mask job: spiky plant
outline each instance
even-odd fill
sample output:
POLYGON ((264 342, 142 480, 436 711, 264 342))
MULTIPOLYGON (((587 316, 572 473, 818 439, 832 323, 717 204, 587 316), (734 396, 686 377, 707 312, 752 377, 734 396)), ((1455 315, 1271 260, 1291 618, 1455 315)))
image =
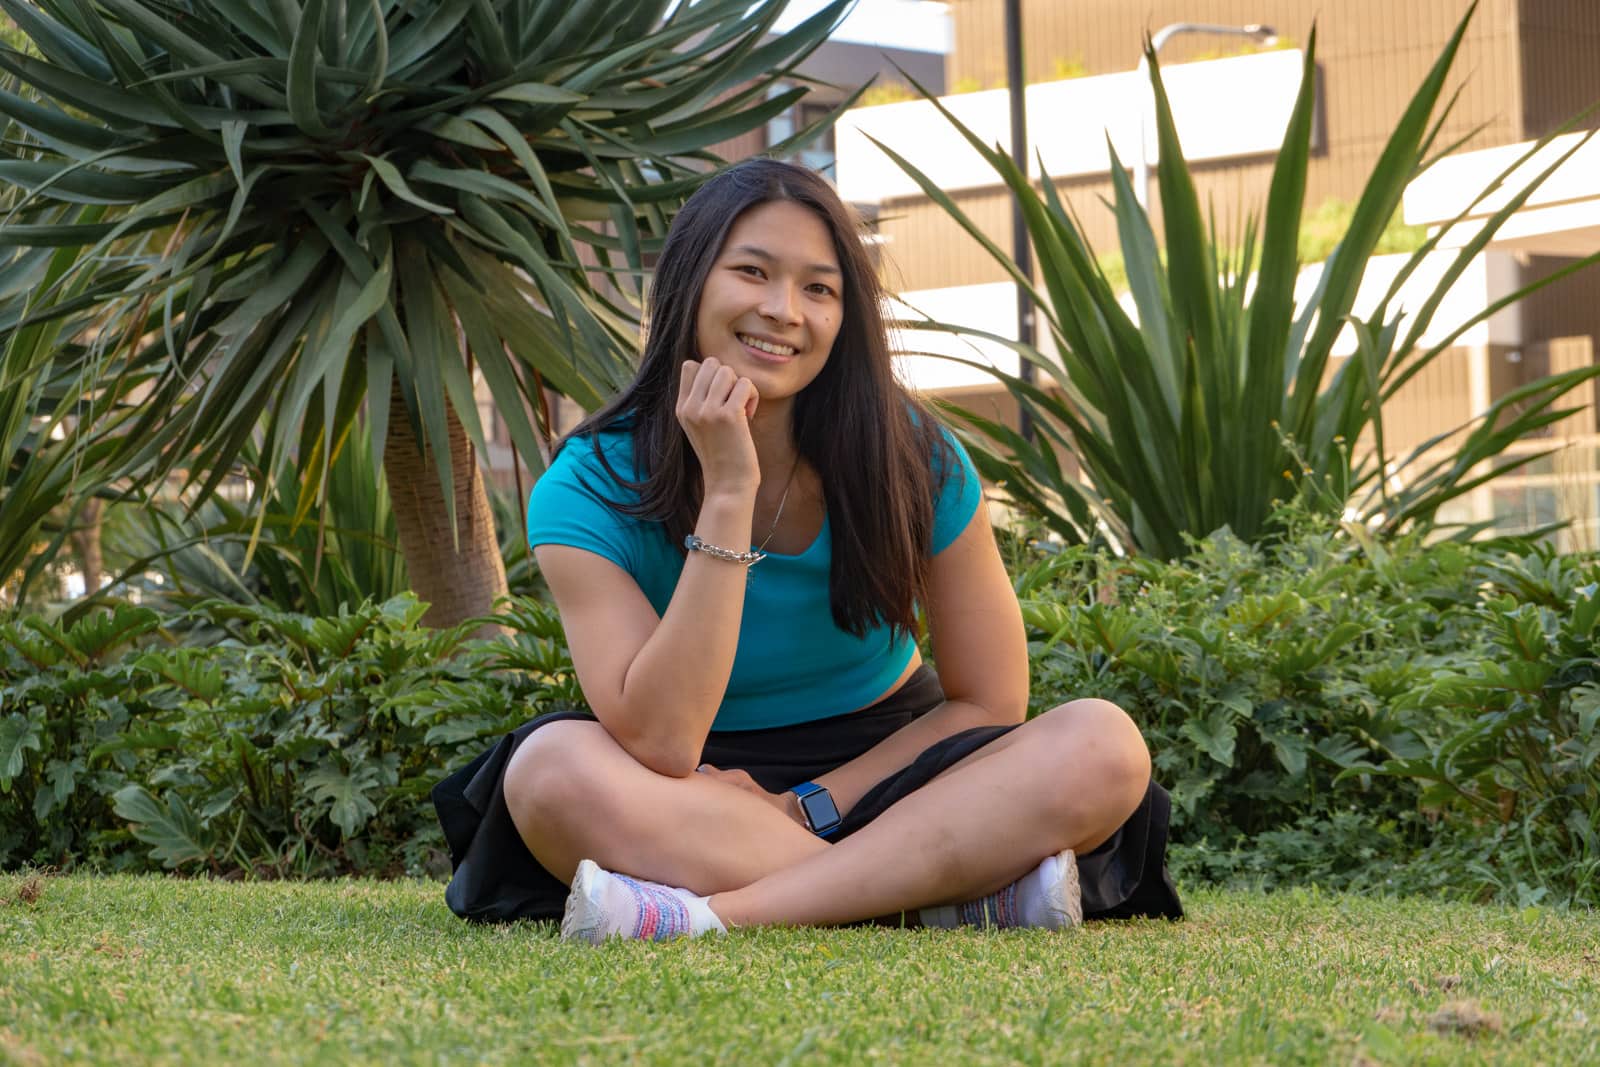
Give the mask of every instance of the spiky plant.
MULTIPOLYGON (((1439 247, 1442 231, 1413 252, 1368 319, 1352 312, 1368 264, 1409 183, 1441 153, 1440 135, 1451 106, 1445 83, 1475 6, 1471 6, 1404 111, 1371 173, 1344 234, 1306 302, 1297 308, 1294 291, 1316 94, 1316 32, 1305 50, 1302 82, 1274 169, 1262 222, 1250 221, 1237 251, 1205 219, 1153 52, 1147 45, 1160 151, 1158 170, 1166 255, 1159 255, 1155 233, 1113 151, 1110 171, 1119 236, 1136 317, 1122 306, 1074 216, 1047 178, 1041 193, 1011 160, 936 105, 996 171, 1021 205, 1038 264, 1038 285, 908 158, 884 149, 1030 293, 1062 357, 1057 362, 1029 346, 992 336, 1038 368, 1049 389, 974 362, 1000 379, 1040 431, 1035 440, 952 404, 950 413, 970 433, 979 469, 1070 541, 1109 532, 1123 544, 1162 558, 1182 556, 1197 539, 1225 526, 1249 541, 1268 531, 1275 504, 1302 495, 1310 506, 1339 514, 1348 508, 1388 532, 1435 524, 1441 507, 1491 478, 1546 454, 1508 451, 1510 445, 1572 413, 1553 406, 1600 371, 1585 367, 1527 384, 1503 397, 1459 432, 1459 446, 1442 451, 1443 434, 1402 457, 1388 453, 1382 406, 1473 324, 1542 286, 1600 261, 1592 254, 1499 300, 1437 342, 1423 341, 1447 292, 1508 219, 1584 140, 1512 190, 1503 207, 1472 228, 1434 286, 1413 306, 1399 306, 1400 288, 1439 247), (1348 324, 1358 340, 1358 354, 1329 375, 1335 342, 1348 324), (1082 481, 1064 460, 1070 453, 1082 467, 1082 481), (1396 468, 1406 476, 1404 489, 1391 488, 1396 468), (1352 447, 1370 435, 1371 450, 1352 447)), ((1533 146, 1479 195, 1458 223, 1548 141, 1533 146)))
MULTIPOLYGON (((0 180, 23 188, 0 227, 0 250, 60 247, 78 252, 56 278, 35 271, 55 313, 93 322, 97 334, 126 340, 89 370, 149 379, 138 416, 124 424, 120 474, 182 479, 203 497, 225 480, 246 442, 258 437, 262 470, 279 472, 292 457, 313 499, 324 499, 337 446, 362 410, 388 477, 407 568, 438 625, 486 613, 506 582, 475 453, 485 440, 474 400, 474 375, 486 382, 522 459, 539 468, 550 390, 592 406, 631 375, 644 266, 680 201, 719 163, 708 148, 758 126, 793 105, 805 89, 775 87, 841 20, 849 0, 838 0, 784 36, 768 35, 786 0, 38 0, 0 0, 38 54, 0 48, 0 110, 13 124, 0 149, 0 180), (63 207, 93 206, 92 217, 61 218, 63 207)), ((8 349, 36 319, 23 315, 0 338, 8 349)))

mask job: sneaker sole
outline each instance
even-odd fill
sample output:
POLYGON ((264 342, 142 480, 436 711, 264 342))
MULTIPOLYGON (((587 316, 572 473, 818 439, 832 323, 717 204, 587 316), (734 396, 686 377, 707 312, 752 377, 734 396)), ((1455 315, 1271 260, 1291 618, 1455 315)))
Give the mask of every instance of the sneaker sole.
POLYGON ((1052 886, 1047 897, 1047 903, 1050 914, 1059 920, 1050 926, 1051 929, 1067 929, 1079 926, 1083 923, 1082 902, 1078 871, 1074 851, 1067 849, 1057 854, 1056 859, 1059 878, 1052 886))
POLYGON ((578 866, 565 907, 559 934, 564 940, 576 940, 599 946, 603 938, 600 932, 603 925, 604 914, 597 884, 602 871, 593 861, 585 859, 578 866))

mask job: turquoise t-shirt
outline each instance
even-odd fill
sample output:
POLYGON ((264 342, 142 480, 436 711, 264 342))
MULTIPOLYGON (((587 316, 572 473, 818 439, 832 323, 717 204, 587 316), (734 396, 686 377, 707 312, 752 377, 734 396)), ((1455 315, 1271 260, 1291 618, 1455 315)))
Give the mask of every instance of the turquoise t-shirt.
MULTIPOLYGON (((770 554, 752 568, 746 591, 736 655, 725 697, 712 726, 719 730, 748 730, 788 725, 847 713, 865 706, 884 694, 909 664, 915 645, 909 634, 893 637, 887 625, 857 637, 836 627, 828 598, 832 542, 826 516, 817 539, 799 555, 770 554)), ((529 545, 558 544, 588 550, 616 564, 633 577, 659 616, 665 612, 685 562, 682 551, 668 541, 663 525, 616 512, 606 500, 637 503, 638 493, 616 483, 595 456, 591 437, 571 440, 533 487, 528 508, 529 545)), ((981 484, 970 459, 955 437, 942 429, 961 465, 946 478, 936 499, 932 547, 935 554, 949 546, 966 527, 980 504, 981 484)), ((608 462, 619 475, 637 479, 630 432, 615 429, 598 435, 608 462)))

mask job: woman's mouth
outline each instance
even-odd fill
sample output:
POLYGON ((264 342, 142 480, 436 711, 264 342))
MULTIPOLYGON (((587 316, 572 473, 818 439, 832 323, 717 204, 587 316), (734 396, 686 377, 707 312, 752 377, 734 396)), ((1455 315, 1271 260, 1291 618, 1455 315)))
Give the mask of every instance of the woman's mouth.
POLYGON ((756 357, 767 361, 784 362, 792 358, 797 351, 794 347, 764 340, 747 334, 740 333, 736 335, 741 344, 756 357))

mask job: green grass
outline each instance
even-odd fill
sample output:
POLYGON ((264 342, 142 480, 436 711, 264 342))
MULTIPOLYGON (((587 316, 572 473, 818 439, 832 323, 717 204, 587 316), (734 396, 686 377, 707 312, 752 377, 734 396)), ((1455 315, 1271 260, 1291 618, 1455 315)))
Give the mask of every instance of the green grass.
POLYGON ((240 883, 152 878, 51 877, 30 903, 20 875, 0 876, 0 1063, 155 1062, 287 1063, 592 1062, 852 1064, 1251 1062, 1575 1063, 1600 1061, 1600 917, 1294 891, 1270 895, 1190 891, 1187 923, 1100 924, 1069 935, 859 929, 739 932, 727 939, 586 947, 560 943, 549 926, 471 927, 450 915, 435 883, 240 883))

